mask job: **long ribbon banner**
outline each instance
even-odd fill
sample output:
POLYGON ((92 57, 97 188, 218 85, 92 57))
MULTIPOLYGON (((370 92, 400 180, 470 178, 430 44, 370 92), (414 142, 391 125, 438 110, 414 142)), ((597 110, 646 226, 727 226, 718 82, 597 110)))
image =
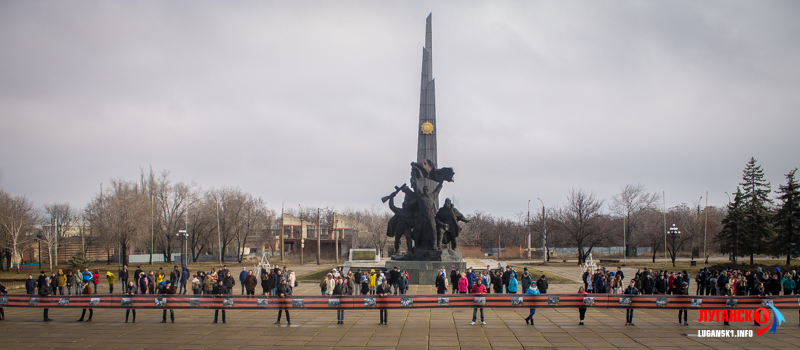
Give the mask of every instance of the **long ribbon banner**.
POLYGON ((387 297, 371 296, 291 296, 284 298, 268 296, 149 295, 132 295, 53 296, 43 297, 32 295, 0 295, 0 307, 67 308, 165 309, 359 309, 382 308, 471 308, 475 307, 508 308, 572 308, 579 307, 596 308, 685 309, 755 308, 771 305, 781 309, 800 309, 800 299, 798 295, 761 297, 749 296, 700 296, 648 295, 633 296, 613 294, 557 294, 535 295, 489 294, 392 295, 387 297))

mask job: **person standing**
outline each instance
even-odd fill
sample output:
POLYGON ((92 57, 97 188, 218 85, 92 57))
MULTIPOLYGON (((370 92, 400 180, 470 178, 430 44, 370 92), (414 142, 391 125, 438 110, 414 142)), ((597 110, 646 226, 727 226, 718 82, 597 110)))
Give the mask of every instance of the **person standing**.
MULTIPOLYGON (((160 294, 166 298, 166 296, 175 294, 175 289, 168 280, 160 289, 160 294)), ((167 309, 165 308, 162 313, 162 319, 161 323, 166 323, 167 315, 167 309)), ((171 323, 174 323, 175 318, 173 309, 169 309, 171 323)))
POLYGON ((190 273, 186 264, 183 264, 182 267, 180 275, 180 286, 179 293, 182 294, 186 294, 187 292, 187 283, 190 273))
POLYGON ((370 270, 369 283, 370 295, 375 295, 376 293, 377 286, 376 285, 377 275, 374 269, 370 270))
POLYGON ((35 281, 30 273, 29 275, 25 285, 26 290, 26 294, 31 295, 37 294, 36 293, 36 279, 35 281))
POLYGON ((198 279, 197 275, 193 275, 192 282, 192 286, 193 294, 195 295, 199 295, 202 287, 202 285, 200 281, 200 279, 198 279))
POLYGON ((324 276, 320 283, 320 292, 322 296, 328 295, 328 280, 332 278, 332 277, 331 273, 329 273, 325 276, 324 276))
POLYGON ((507 292, 511 294, 516 294, 518 289, 519 284, 516 278, 516 273, 512 273, 510 277, 509 282, 507 288, 507 292))
POLYGON ((445 273, 441 272, 437 277, 435 283, 436 289, 437 287, 437 294, 445 294, 447 289, 445 273))
MULTIPOLYGON (((83 289, 82 293, 84 294, 82 295, 89 295, 93 294, 92 289, 89 284, 86 284, 83 289)), ((80 319, 75 322, 84 322, 84 320, 86 314, 87 309, 83 308, 85 309, 82 309, 82 313, 80 319)), ((89 307, 89 315, 88 319, 85 320, 87 322, 91 322, 92 320, 93 313, 93 309, 89 307)))
POLYGON ((138 279, 139 294, 147 294, 148 290, 148 280, 145 274, 145 272, 140 272, 138 279))
MULTIPOLYGON (((346 287, 343 283, 343 278, 336 279, 336 284, 334 287, 331 295, 336 296, 341 296, 345 295, 346 291, 346 287)), ((337 312, 337 324, 344 324, 344 309, 338 307, 337 312)))
MULTIPOLYGON (((137 288, 133 281, 129 281, 126 285, 123 285, 123 292, 127 296, 132 298, 136 293, 137 289, 137 288)), ((133 308, 129 308, 127 309, 126 310, 125 319, 125 323, 129 322, 128 321, 129 316, 132 312, 133 317, 132 319, 132 323, 135 323, 136 314, 136 310, 133 308)))
MULTIPOLYGON (((640 294, 638 289, 635 286, 635 281, 631 279, 629 286, 624 290, 623 294, 628 295, 635 296, 640 294)), ((633 314, 634 310, 633 308, 630 308, 626 309, 626 326, 630 325, 633 326, 633 314)))
POLYGON ((461 275, 459 270, 455 269, 455 265, 451 267, 450 280, 452 288, 452 294, 456 294, 459 292, 458 289, 458 280, 460 279, 460 275, 461 275))
POLYGON ((389 283, 392 287, 393 285, 394 295, 398 294, 399 286, 400 271, 398 267, 394 265, 394 267, 389 273, 389 283))
MULTIPOLYGON (((214 287, 212 293, 215 298, 223 297, 229 294, 229 288, 223 284, 223 280, 219 280, 217 284, 214 287)), ((218 323, 218 318, 220 310, 222 311, 222 323, 226 323, 226 311, 223 309, 215 309, 214 316, 214 324, 218 323)))
POLYGON ((235 280, 232 276, 230 272, 227 272, 223 280, 224 284, 224 285, 227 289, 229 295, 232 295, 233 288, 235 285, 235 280))
MULTIPOLYGON (((49 296, 53 294, 51 287, 50 288, 49 278, 46 277, 43 271, 41 271, 40 281, 42 282, 38 284, 38 292, 40 297, 45 297, 49 296)), ((49 308, 43 308, 43 322, 53 321, 49 317, 49 308)))
POLYGON ((203 294, 206 295, 211 295, 215 284, 215 282, 212 274, 206 274, 203 278, 203 294))
MULTIPOLYGON (((283 279, 280 284, 276 289, 276 293, 277 297, 281 298, 285 298, 291 295, 291 290, 289 289, 285 279, 283 279)), ((283 312, 287 313, 286 314, 287 325, 291 325, 289 309, 280 308, 278 315, 277 320, 274 324, 280 324, 281 317, 283 312)))
MULTIPOLYGON (((587 307, 580 307, 578 308, 579 312, 579 325, 584 325, 584 321, 587 307)), ((580 287, 577 293, 582 296, 584 296, 588 294, 584 288, 585 287, 580 287)))
POLYGON ((150 294, 156 294, 156 286, 158 286, 157 281, 157 277, 158 276, 154 275, 153 271, 149 271, 149 272, 146 278, 147 278, 147 284, 148 290, 150 294))
MULTIPOLYGON (((389 295, 391 295, 391 289, 388 285, 388 281, 385 279, 383 279, 381 285, 376 288, 376 293, 379 297, 384 298, 389 295)), ((381 307, 379 311, 380 311, 380 323, 378 324, 387 325, 388 323, 388 312, 385 307, 381 307)))
POLYGON ((254 294, 255 289, 258 283, 257 279, 252 270, 250 270, 243 283, 242 283, 246 290, 247 295, 249 296, 253 296, 254 294))
POLYGON ((474 285, 475 285, 475 281, 477 277, 473 271, 472 268, 468 268, 465 276, 467 280, 468 284, 468 290, 471 290, 474 285))
MULTIPOLYGON (((7 289, 4 285, 0 284, 0 294, 8 294, 8 290, 7 289)), ((3 307, 0 307, 0 320, 5 320, 5 316, 3 307)))
POLYGON ((97 288, 99 284, 100 276, 99 272, 97 268, 95 268, 92 274, 92 282, 94 286, 94 294, 97 294, 97 288))
MULTIPOLYGON (((680 283, 675 292, 678 295, 689 295, 689 284, 684 279, 680 278, 676 278, 675 283, 680 283)), ((688 309, 680 309, 678 318, 679 320, 679 325, 688 326, 688 309), (683 316, 683 322, 681 325, 681 316, 683 316)), ((679 275, 680 277, 680 272, 679 275)))
POLYGON ((293 288, 295 287, 296 283, 296 276, 293 270, 289 270, 286 277, 287 281, 287 283, 293 295, 293 288))
POLYGON ((529 272, 527 267, 525 267, 523 273, 521 280, 521 284, 522 288, 525 292, 527 295, 527 290, 530 286, 531 283, 533 283, 532 276, 529 272))
POLYGON ((68 271, 66 275, 66 286, 68 294, 69 295, 71 295, 71 291, 74 283, 75 277, 72 271, 68 271))
POLYGON ((502 293, 503 287, 502 279, 500 271, 495 271, 491 278, 493 278, 491 280, 492 286, 494 293, 502 293))
MULTIPOLYGON (((481 280, 478 280, 470 291, 471 294, 476 294, 480 295, 487 294, 487 291, 481 280)), ((471 325, 475 325, 477 314, 478 309, 480 309, 481 320, 481 324, 485 326, 484 311, 483 306, 473 308, 473 312, 472 321, 471 325)))
POLYGON ((241 273, 240 271, 239 277, 241 288, 241 294, 244 295, 245 293, 245 280, 247 279, 248 273, 246 269, 246 267, 243 267, 241 273))
POLYGON ((399 275, 397 278, 397 284, 400 296, 401 295, 405 295, 408 288, 408 274, 405 270, 401 270, 400 272, 399 270, 399 275))
POLYGON ((457 281, 459 294, 465 294, 469 291, 468 286, 468 281, 466 277, 466 274, 462 273, 460 276, 459 280, 457 281))
MULTIPOLYGON (((114 274, 109 271, 107 271, 107 275, 106 276, 109 286, 109 294, 113 294, 115 280, 116 278, 114 274)), ((123 286, 123 291, 124 289, 124 284, 123 286)))
POLYGON ((128 270, 126 265, 123 265, 123 269, 119 272, 119 277, 122 283, 123 288, 123 292, 127 292, 126 291, 128 285, 129 275, 128 270))
POLYGON ((537 280, 536 284, 538 289, 541 294, 547 294, 548 288, 549 288, 549 284, 547 280, 546 281, 546 277, 544 274, 537 280))
POLYGON ((57 278, 58 284, 57 282, 59 296, 60 295, 64 296, 64 287, 66 287, 66 283, 67 279, 65 274, 64 273, 61 269, 59 269, 57 274, 57 278))
MULTIPOLYGON (((540 293, 539 291, 536 283, 530 283, 529 287, 526 289, 525 294, 528 295, 539 295, 540 293)), ((534 322, 533 318, 536 312, 536 308, 532 308, 528 311, 530 311, 529 315, 526 319, 525 317, 526 324, 530 323, 531 326, 534 326, 534 322)))

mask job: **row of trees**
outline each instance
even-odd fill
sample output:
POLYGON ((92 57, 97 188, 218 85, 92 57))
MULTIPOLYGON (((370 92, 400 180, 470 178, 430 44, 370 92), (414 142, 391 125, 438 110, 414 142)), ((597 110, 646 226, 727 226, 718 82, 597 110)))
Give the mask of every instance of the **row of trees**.
MULTIPOLYGON (((629 247, 649 247, 654 262, 658 253, 663 251, 674 260, 677 254, 688 250, 707 259, 712 252, 728 253, 733 257, 750 255, 752 264, 754 254, 786 255, 788 264, 798 253, 800 218, 800 192, 794 170, 786 175, 787 183, 779 187, 777 207, 770 197, 770 184, 764 180, 761 169, 752 158, 744 170, 743 181, 726 208, 684 204, 664 209, 661 194, 648 191, 644 185, 626 185, 608 201, 590 191, 575 189, 569 190, 564 203, 531 216, 518 212, 513 219, 496 217, 479 210, 467 216, 471 223, 464 225, 460 238, 461 244, 478 244, 485 248, 496 247, 499 237, 503 244, 525 245, 530 231, 534 247, 539 247, 545 235, 548 247, 578 247, 579 262, 584 262, 595 246, 623 246, 623 237, 629 247), (672 225, 679 229, 681 235, 666 235, 672 225)), ((275 246, 280 223, 278 216, 263 200, 234 187, 203 190, 197 184, 173 183, 165 170, 158 175, 151 170, 136 181, 120 179, 110 181, 84 208, 75 208, 66 203, 56 203, 37 208, 25 196, 14 196, 0 189, 0 260, 8 261, 7 266, 20 261, 20 252, 26 245, 39 241, 52 261, 71 228, 80 226, 82 251, 90 247, 116 252, 125 264, 130 250, 161 255, 170 262, 173 253, 181 252, 182 238, 178 233, 185 229, 187 251, 195 261, 203 254, 235 251, 240 262, 248 243, 262 244, 270 249, 275 246)), ((318 209, 299 207, 286 209, 286 213, 306 220, 312 225, 320 223, 321 233, 336 227, 335 216, 340 215, 360 223, 361 227, 351 236, 353 247, 374 247, 386 253, 392 244, 385 232, 391 213, 381 206, 358 210, 348 208, 337 214, 333 208, 318 209)))
POLYGON ((786 184, 779 186, 777 200, 781 202, 776 205, 770 196, 772 190, 769 182, 765 181, 763 170, 753 157, 744 168, 742 181, 737 188, 732 200, 727 207, 727 214, 722 222, 723 228, 719 235, 720 248, 722 252, 731 254, 736 263, 739 256, 750 256, 750 264, 754 264, 754 254, 768 254, 774 256, 786 256, 786 265, 790 264, 792 257, 799 256, 798 247, 800 240, 800 188, 795 176, 797 168, 785 175, 786 184))
MULTIPOLYGON (((469 215, 470 224, 465 226, 461 238, 466 243, 475 242, 485 248, 498 246, 498 236, 505 244, 526 245, 529 229, 532 237, 532 247, 540 247, 546 232, 547 247, 577 247, 579 262, 583 263, 596 246, 621 246, 625 243, 629 248, 650 247, 653 262, 659 252, 665 252, 674 260, 679 252, 689 250, 707 256, 719 250, 716 238, 726 211, 712 206, 690 206, 684 203, 664 210, 661 206, 661 195, 647 191, 645 186, 639 184, 623 186, 619 194, 612 196, 610 202, 598 197, 595 193, 581 189, 571 189, 567 195, 565 203, 546 209, 544 215, 536 213, 529 220, 527 213, 518 213, 515 220, 496 218, 481 212, 469 215), (679 226, 681 234, 665 240, 665 233, 668 224, 679 226)), ((626 249, 628 256, 635 253, 626 249)))

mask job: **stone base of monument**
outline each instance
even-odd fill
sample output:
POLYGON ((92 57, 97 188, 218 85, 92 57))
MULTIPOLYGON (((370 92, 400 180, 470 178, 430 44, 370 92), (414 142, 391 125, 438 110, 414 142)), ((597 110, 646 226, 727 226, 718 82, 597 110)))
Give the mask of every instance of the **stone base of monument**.
POLYGON ((392 256, 390 260, 403 261, 462 261, 463 257, 461 252, 446 248, 439 250, 431 249, 415 248, 412 252, 408 252, 404 254, 392 256))
POLYGON ((385 266, 391 270, 396 266, 401 270, 407 271, 410 277, 409 284, 435 285, 436 274, 443 265, 445 267, 446 275, 445 277, 449 279, 449 274, 452 266, 461 271, 466 271, 466 262, 462 261, 407 261, 387 260, 385 266))
POLYGON ((393 256, 391 260, 386 261, 385 266, 390 269, 397 267, 408 272, 410 277, 409 284, 435 285, 436 274, 443 265, 448 279, 452 265, 461 271, 466 271, 466 262, 463 261, 462 253, 451 249, 434 250, 422 249, 417 248, 413 252, 404 254, 397 256, 393 256))

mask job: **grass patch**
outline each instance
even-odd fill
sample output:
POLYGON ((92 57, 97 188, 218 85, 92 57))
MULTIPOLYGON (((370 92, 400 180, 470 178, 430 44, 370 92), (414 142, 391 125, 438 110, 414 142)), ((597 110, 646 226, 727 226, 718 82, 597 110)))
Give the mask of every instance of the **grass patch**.
POLYGON ((322 269, 317 270, 307 273, 296 276, 298 281, 303 281, 320 282, 332 269, 336 267, 335 265, 329 265, 331 266, 320 268, 322 269))
POLYGON ((515 266, 515 270, 518 272, 518 276, 521 280, 522 273, 525 267, 527 267, 529 272, 533 278, 534 282, 538 280, 543 274, 546 276, 546 280, 550 283, 576 283, 577 281, 562 277, 558 275, 546 273, 540 270, 535 268, 534 266, 515 266))

